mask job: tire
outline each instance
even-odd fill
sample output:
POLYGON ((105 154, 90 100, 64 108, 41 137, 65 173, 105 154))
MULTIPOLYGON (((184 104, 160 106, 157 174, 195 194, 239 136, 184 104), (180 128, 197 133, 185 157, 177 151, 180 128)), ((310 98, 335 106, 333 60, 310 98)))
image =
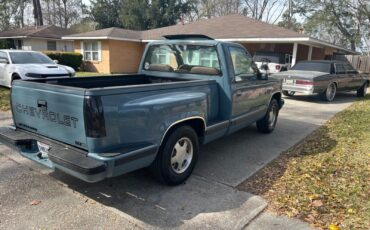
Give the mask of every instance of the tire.
POLYGON ((286 90, 282 91, 282 92, 284 96, 290 96, 291 97, 295 95, 295 92, 293 91, 287 91, 286 90))
POLYGON ((332 102, 334 99, 336 95, 337 89, 337 87, 335 83, 330 83, 327 88, 324 92, 320 94, 321 99, 325 101, 332 102))
POLYGON ((270 103, 269 107, 266 114, 261 120, 257 121, 257 127, 260 132, 265 133, 270 133, 274 130, 276 125, 279 112, 279 107, 278 103, 276 99, 272 99, 270 103))
POLYGON ((194 168, 197 161, 199 149, 199 144, 198 137, 194 129, 189 126, 180 126, 171 133, 169 135, 164 141, 155 160, 151 166, 151 170, 154 175, 159 181, 168 185, 178 185, 184 183, 191 174, 194 168), (186 144, 189 147, 185 147, 186 144))
POLYGON ((357 90, 357 97, 365 97, 367 93, 367 89, 369 84, 366 82, 365 82, 361 88, 357 90))

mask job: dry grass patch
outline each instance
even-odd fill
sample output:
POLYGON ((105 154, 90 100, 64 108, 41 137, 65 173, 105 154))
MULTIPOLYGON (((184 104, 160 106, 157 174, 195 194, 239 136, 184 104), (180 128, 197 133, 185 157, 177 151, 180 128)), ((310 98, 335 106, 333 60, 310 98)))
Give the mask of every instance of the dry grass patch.
POLYGON ((8 88, 0 87, 0 111, 6 111, 10 110, 9 97, 10 99, 10 90, 8 88))
POLYGON ((269 201, 269 208, 277 213, 302 219, 321 229, 334 229, 337 225, 342 229, 369 229, 370 221, 370 94, 364 100, 358 101, 344 111, 337 115, 303 141, 289 150, 245 182, 239 185, 239 189, 263 196, 269 201))

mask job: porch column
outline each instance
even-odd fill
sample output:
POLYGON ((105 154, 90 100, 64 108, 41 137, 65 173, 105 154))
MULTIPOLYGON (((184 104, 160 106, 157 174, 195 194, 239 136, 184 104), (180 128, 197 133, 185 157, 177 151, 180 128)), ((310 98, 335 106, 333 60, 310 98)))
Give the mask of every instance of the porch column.
POLYGON ((293 49, 292 60, 291 66, 294 66, 296 63, 297 59, 297 55, 298 43, 294 43, 293 49))
POLYGON ((306 60, 312 60, 312 55, 313 47, 311 46, 309 46, 308 55, 308 59, 306 60))

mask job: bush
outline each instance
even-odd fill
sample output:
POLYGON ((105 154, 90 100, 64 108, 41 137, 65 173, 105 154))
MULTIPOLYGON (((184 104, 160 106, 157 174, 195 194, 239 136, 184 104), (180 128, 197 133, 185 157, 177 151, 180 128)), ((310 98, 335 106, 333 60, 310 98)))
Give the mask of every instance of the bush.
POLYGON ((77 70, 80 68, 82 61, 83 57, 82 54, 74 52, 52 52, 48 51, 43 53, 53 60, 58 60, 58 62, 59 64, 69 66, 76 70, 77 70))

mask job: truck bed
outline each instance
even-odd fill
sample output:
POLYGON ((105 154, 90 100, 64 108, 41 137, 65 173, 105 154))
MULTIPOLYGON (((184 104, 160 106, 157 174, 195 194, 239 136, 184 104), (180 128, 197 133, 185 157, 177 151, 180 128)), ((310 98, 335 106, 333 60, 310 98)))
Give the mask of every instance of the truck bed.
POLYGON ((101 88, 113 87, 122 86, 145 85, 164 83, 183 82, 188 82, 192 79, 169 78, 148 76, 146 75, 134 74, 132 75, 119 75, 105 76, 83 77, 69 78, 49 79, 31 80, 31 82, 36 82, 49 84, 53 85, 73 87, 86 89, 101 88))

